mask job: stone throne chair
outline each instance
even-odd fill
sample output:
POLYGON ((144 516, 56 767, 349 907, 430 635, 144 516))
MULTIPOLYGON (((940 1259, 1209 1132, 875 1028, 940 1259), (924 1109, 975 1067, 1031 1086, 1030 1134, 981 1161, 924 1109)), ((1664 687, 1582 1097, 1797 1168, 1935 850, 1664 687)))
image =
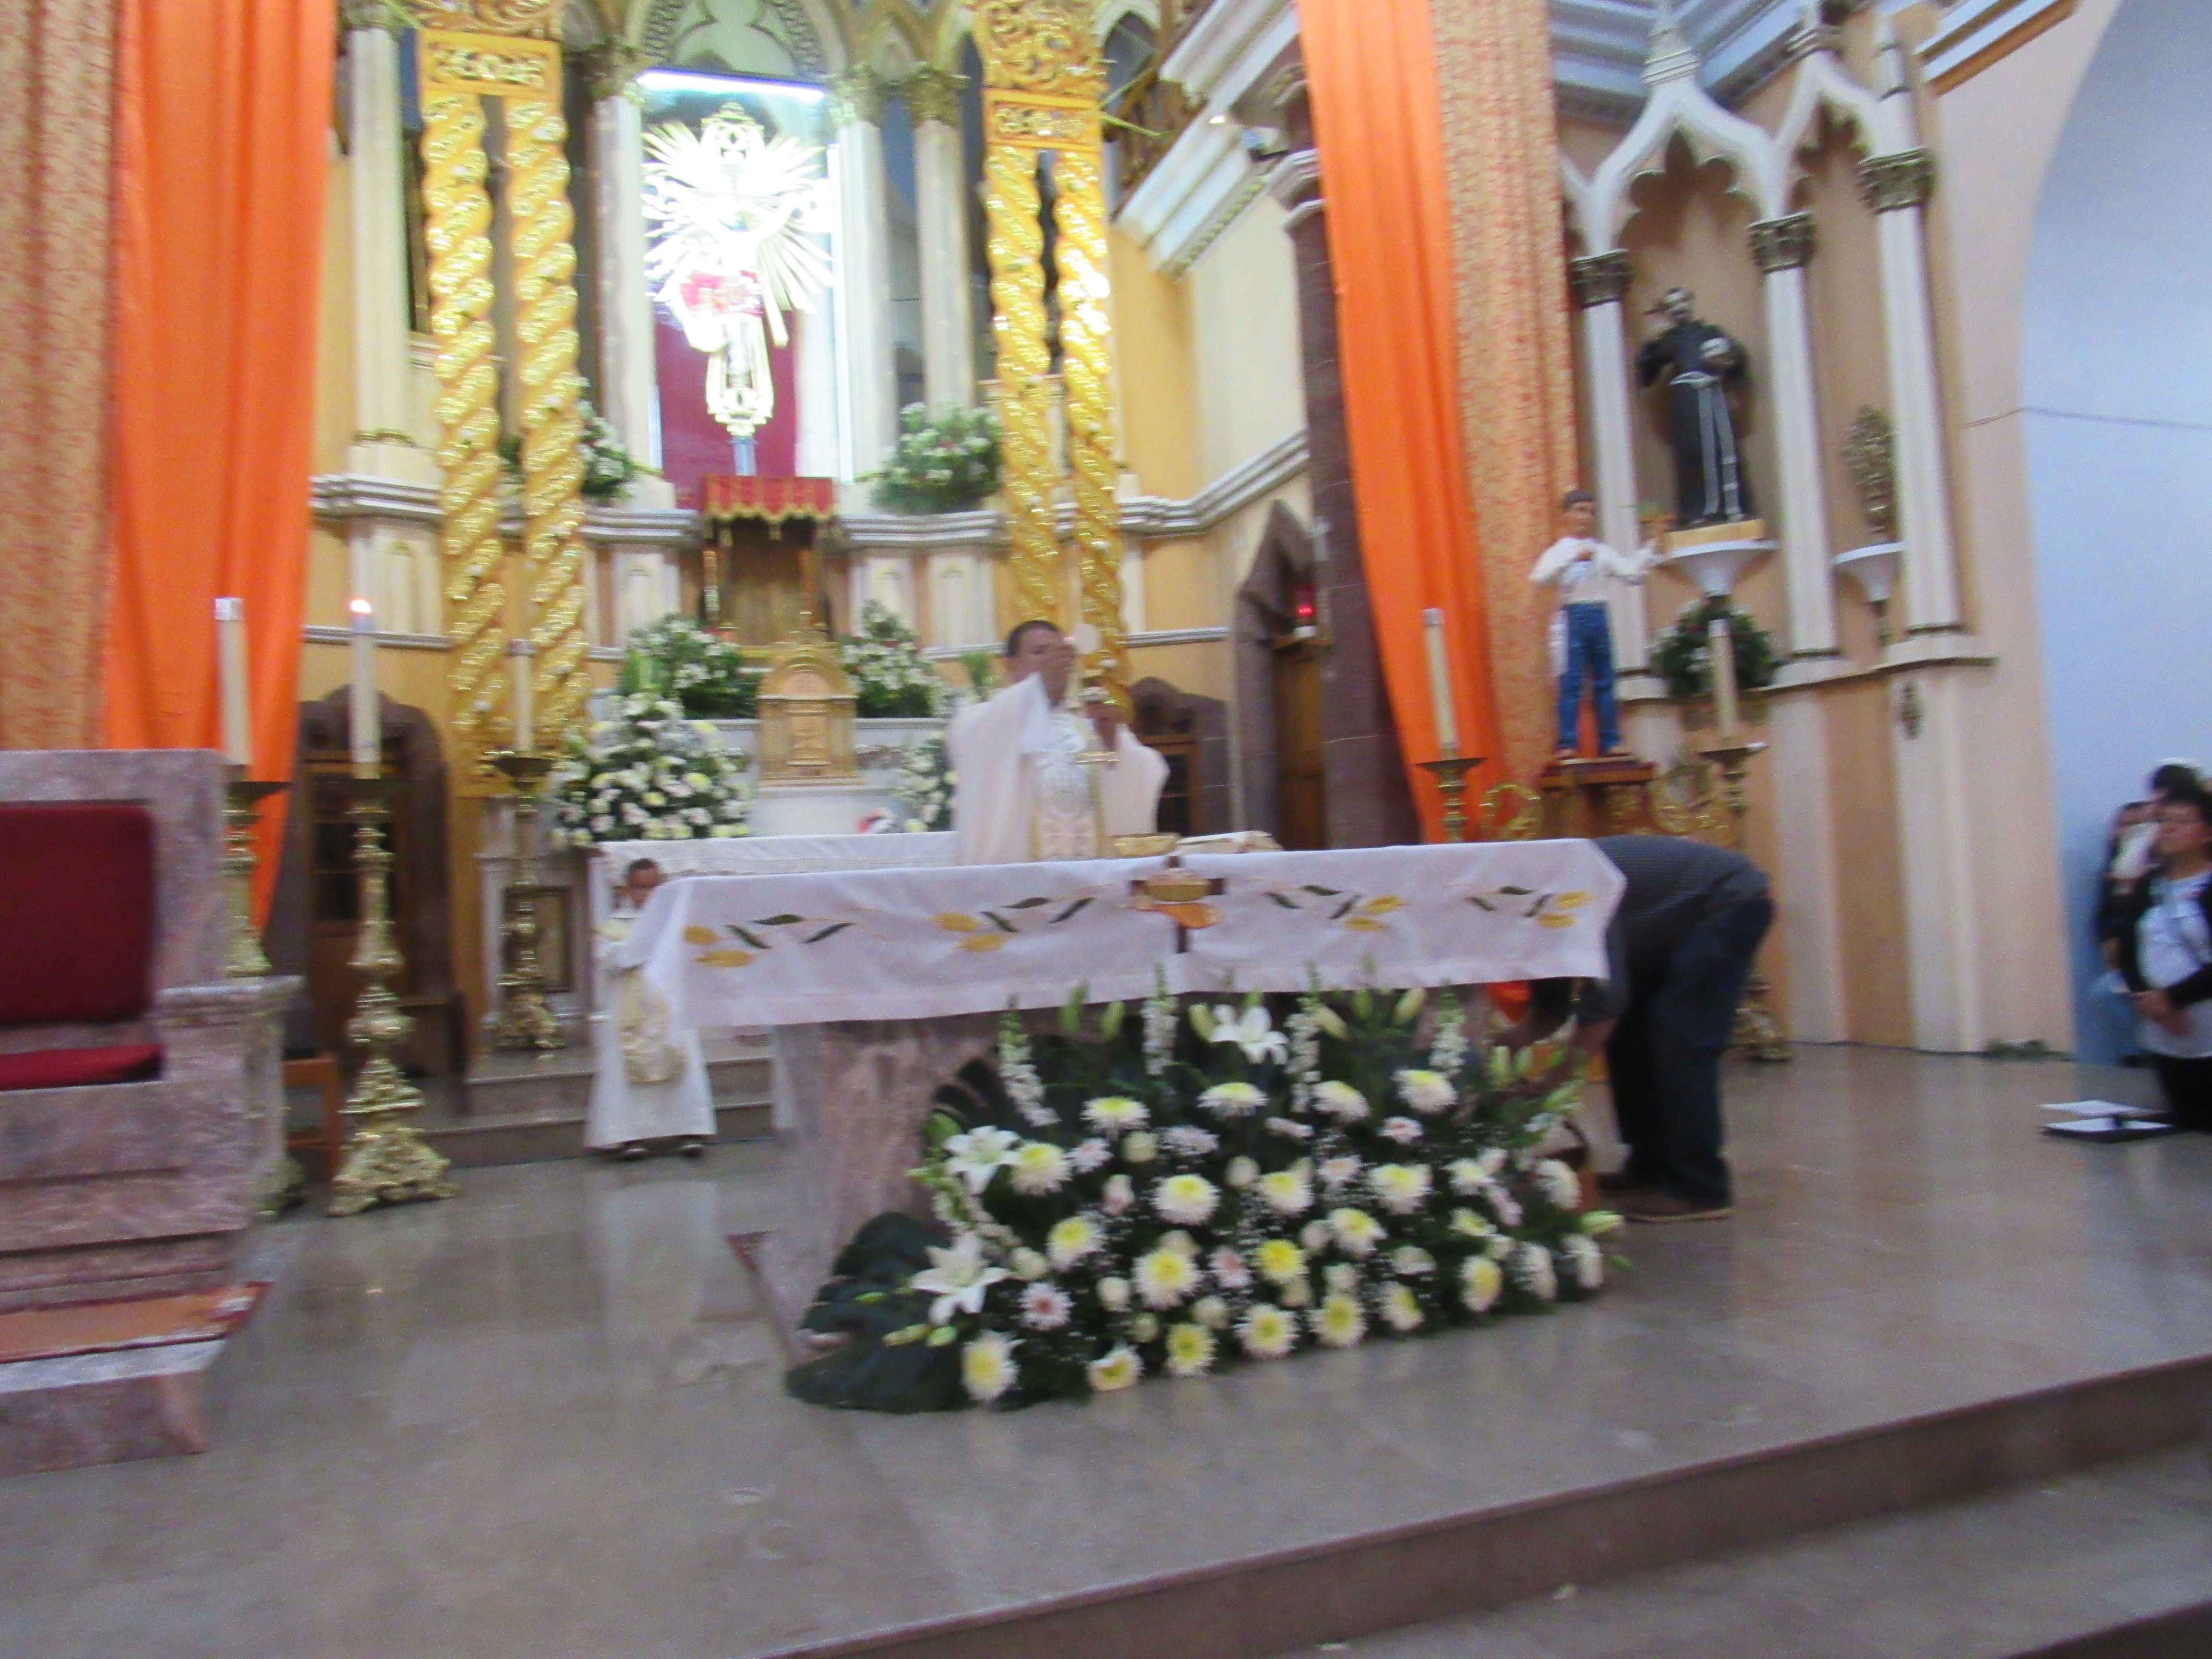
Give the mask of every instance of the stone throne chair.
POLYGON ((229 918, 222 862, 225 766, 212 751, 0 752, 0 1313, 216 1289, 231 1282, 237 1244, 276 1190, 283 1158, 279 1016, 297 980, 227 978, 224 968, 229 918))

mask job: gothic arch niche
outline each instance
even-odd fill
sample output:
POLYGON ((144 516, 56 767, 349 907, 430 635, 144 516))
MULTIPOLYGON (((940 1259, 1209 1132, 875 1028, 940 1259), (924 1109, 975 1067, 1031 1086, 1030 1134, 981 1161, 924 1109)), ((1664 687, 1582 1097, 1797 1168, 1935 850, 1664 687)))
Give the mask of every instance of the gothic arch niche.
POLYGON ((1324 647, 1316 626, 1316 557, 1311 531, 1287 503, 1278 500, 1271 507, 1249 572, 1238 590, 1231 625, 1235 677, 1239 783, 1243 827, 1268 830, 1286 848, 1328 846, 1321 679, 1324 647))
POLYGON ((833 19, 823 18, 808 0, 651 0, 640 31, 639 44, 653 64, 791 81, 819 81, 845 64, 844 43, 833 19))

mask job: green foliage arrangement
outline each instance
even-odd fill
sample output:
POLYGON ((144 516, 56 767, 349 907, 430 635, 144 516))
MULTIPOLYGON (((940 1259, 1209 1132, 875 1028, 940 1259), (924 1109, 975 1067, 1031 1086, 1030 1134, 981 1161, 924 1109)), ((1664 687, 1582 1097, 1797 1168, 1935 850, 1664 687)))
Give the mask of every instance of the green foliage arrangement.
POLYGON ((1580 1066, 1564 1050, 1471 1045, 1456 992, 1425 1022, 1427 994, 1364 991, 1182 1007, 1164 988, 1143 1003, 1085 1009, 1079 989, 1053 1033, 1033 1040, 1010 1012, 993 1064, 975 1060, 939 1092, 915 1176, 932 1197, 937 1225, 896 1214, 876 1218, 848 1246, 804 1322, 838 1345, 787 1373, 790 1392, 817 1404, 893 1413, 1015 1405, 1120 1390, 1152 1374, 1189 1378, 1318 1348, 1432 1334, 1595 1295, 1607 1271, 1600 1240, 1619 1218, 1582 1211, 1576 1171, 1536 1152, 1577 1097, 1580 1066))
POLYGON ((1729 618, 1740 690, 1759 690, 1772 684, 1780 663, 1771 636, 1750 614, 1729 605, 1723 596, 1698 600, 1682 609, 1675 626, 1655 643, 1650 658, 1652 668, 1665 680, 1670 696, 1680 698, 1713 696, 1707 626, 1723 615, 1729 618))
POLYGON ((915 404, 901 410, 899 437, 882 471, 872 476, 875 504, 891 513, 915 514, 948 513, 972 509, 999 489, 1000 475, 1000 432, 996 421, 988 411, 951 406, 933 416, 923 404, 915 404))

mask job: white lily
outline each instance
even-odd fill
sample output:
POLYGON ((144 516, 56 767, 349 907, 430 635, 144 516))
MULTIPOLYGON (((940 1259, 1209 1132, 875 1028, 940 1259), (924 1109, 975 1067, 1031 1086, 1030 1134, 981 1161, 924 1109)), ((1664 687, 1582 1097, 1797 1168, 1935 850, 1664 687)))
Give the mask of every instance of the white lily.
POLYGON ((999 1169, 1012 1162, 1017 1150, 1023 1143, 1018 1136, 997 1127, 986 1125, 948 1139, 944 1144, 945 1170, 966 1181, 972 1193, 981 1194, 999 1169))
POLYGON ((1287 1049, 1284 1035, 1273 1029, 1265 1008, 1255 1007, 1239 1011, 1227 1005, 1216 1005, 1212 1010, 1213 1029, 1210 1038, 1214 1043, 1231 1042, 1240 1048, 1249 1062, 1270 1059, 1280 1063, 1287 1060, 1287 1049))
POLYGON ((934 1295, 930 1312, 931 1323, 943 1325, 956 1310, 973 1315, 981 1313, 984 1296, 991 1285, 1009 1277, 1005 1268, 986 1265, 982 1255, 983 1243, 979 1234, 963 1233, 950 1249, 927 1248, 932 1266, 910 1278, 908 1287, 934 1295))

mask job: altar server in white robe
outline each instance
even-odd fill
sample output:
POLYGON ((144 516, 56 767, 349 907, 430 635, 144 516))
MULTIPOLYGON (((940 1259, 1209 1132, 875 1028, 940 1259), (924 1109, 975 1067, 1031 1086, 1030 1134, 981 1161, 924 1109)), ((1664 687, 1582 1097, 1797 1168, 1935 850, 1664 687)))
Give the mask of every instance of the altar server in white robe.
POLYGON ((1006 863, 1106 856, 1109 848, 1097 845, 1092 792, 1095 775, 1107 837, 1154 832, 1158 799, 1167 772, 1165 759, 1128 732, 1110 701, 1089 706, 1082 714, 1064 707, 1079 656, 1076 646, 1050 623, 1028 620, 1012 630, 1001 667, 1008 683, 988 702, 969 707, 955 718, 946 732, 948 759, 955 778, 955 829, 963 864, 1006 863), (1087 766, 1076 757, 1095 747, 1115 755, 1112 765, 1087 766))
POLYGON ((586 1128, 586 1146, 630 1161, 644 1158, 658 1146, 670 1146, 689 1158, 702 1156, 715 1128, 711 1092, 697 1032, 672 1030, 669 1005, 640 969, 622 967, 613 957, 664 877, 658 864, 640 859, 628 866, 615 913, 601 927, 596 952, 600 975, 599 1012, 592 1016, 595 1072, 586 1128))

